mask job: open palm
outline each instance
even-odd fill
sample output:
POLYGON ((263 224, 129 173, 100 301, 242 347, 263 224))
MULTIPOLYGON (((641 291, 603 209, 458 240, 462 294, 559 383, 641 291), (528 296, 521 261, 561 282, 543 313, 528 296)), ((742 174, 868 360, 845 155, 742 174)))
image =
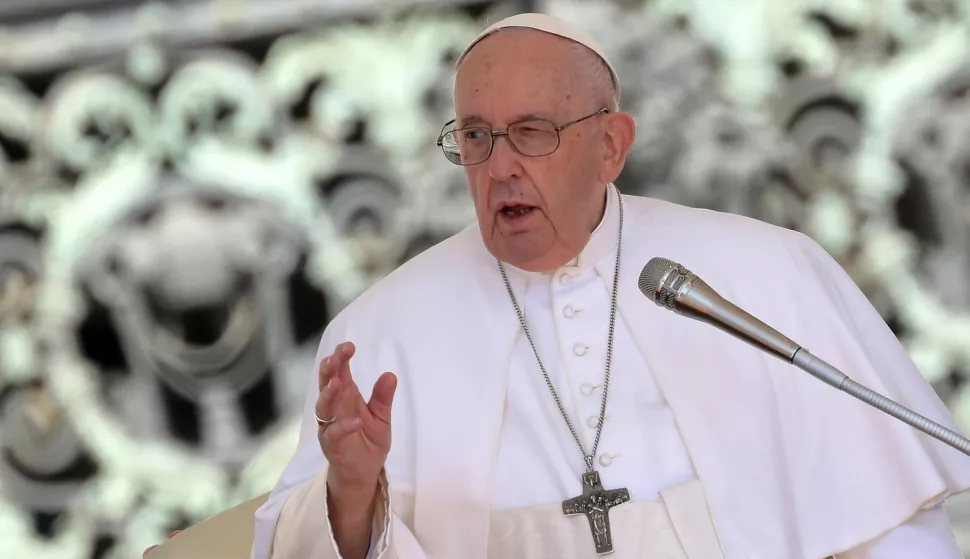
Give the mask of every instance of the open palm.
POLYGON ((317 429, 320 446, 330 465, 332 476, 347 487, 367 487, 375 484, 389 452, 391 443, 391 407, 398 379, 391 373, 384 373, 375 384, 369 401, 365 401, 351 374, 349 363, 355 352, 354 344, 348 342, 338 346, 332 355, 322 361, 319 373, 321 392, 316 407, 317 417, 334 421, 317 429))

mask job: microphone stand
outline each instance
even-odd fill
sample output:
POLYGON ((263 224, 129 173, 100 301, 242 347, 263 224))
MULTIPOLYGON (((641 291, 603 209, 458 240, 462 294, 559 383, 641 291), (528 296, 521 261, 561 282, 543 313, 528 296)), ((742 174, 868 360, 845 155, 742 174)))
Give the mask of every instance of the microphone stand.
POLYGON ((836 368, 803 348, 798 348, 791 360, 792 364, 822 381, 903 422, 970 456, 970 440, 951 430, 854 381, 836 368))

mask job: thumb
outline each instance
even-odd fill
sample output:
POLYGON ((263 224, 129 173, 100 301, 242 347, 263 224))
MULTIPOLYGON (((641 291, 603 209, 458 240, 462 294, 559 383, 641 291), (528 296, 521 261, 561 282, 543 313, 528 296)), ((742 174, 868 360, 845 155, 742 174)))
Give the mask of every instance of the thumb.
POLYGON ((374 386, 368 407, 372 414, 382 421, 389 424, 391 421, 391 412, 393 399, 397 388, 397 378, 393 373, 387 372, 382 375, 377 381, 374 386))

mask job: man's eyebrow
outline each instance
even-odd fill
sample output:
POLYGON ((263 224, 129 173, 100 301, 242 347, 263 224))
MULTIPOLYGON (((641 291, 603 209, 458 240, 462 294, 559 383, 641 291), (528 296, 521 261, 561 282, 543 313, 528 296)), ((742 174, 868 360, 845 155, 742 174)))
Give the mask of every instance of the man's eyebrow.
POLYGON ((536 113, 527 113, 523 114, 519 114, 513 122, 518 122, 534 120, 542 120, 551 121, 552 119, 547 115, 536 113))
MULTIPOLYGON (((488 124, 486 120, 479 115, 470 115, 460 119, 458 122, 459 127, 466 127, 470 125, 476 125, 487 126, 488 124)), ((539 120, 552 121, 552 119, 547 115, 536 113, 520 113, 511 121, 512 123, 533 120, 539 120)))
POLYGON ((477 115, 470 115, 460 119, 458 122, 459 127, 465 127, 471 124, 484 124, 485 122, 481 116, 477 115))

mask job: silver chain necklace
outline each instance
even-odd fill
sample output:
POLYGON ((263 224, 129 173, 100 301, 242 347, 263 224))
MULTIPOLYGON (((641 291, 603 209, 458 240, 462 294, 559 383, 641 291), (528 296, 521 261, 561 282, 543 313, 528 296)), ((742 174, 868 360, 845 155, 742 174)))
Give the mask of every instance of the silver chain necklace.
POLYGON ((585 448, 565 409, 541 360, 524 316, 515 296, 502 262, 498 261, 499 270, 521 326, 529 342, 548 388, 560 412, 582 453, 587 469, 583 476, 583 495, 562 502, 565 515, 584 514, 588 517, 597 553, 602 554, 611 552, 613 548, 608 516, 609 508, 630 501, 628 489, 604 490, 600 481, 598 472, 593 467, 605 420, 611 369, 621 257, 623 222, 623 202, 621 194, 614 185, 619 203, 619 222, 615 266, 612 290, 603 390, 597 429, 591 452, 586 454, 585 448))

